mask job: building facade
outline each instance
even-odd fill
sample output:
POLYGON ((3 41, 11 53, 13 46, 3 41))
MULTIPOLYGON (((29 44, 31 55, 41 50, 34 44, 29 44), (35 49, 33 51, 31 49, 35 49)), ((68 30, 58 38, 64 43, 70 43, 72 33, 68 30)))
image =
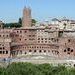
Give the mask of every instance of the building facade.
POLYGON ((29 7, 25 7, 23 11, 23 13, 22 24, 23 28, 30 27, 31 27, 31 9, 29 7))
MULTIPOLYGON (((21 56, 29 56, 27 55, 31 56, 34 55, 39 56, 43 56, 47 57, 51 59, 75 59, 75 37, 74 39, 75 35, 75 30, 72 29, 72 30, 63 29, 59 28, 59 27, 57 24, 58 27, 52 25, 50 25, 47 27, 35 27, 37 26, 31 27, 31 10, 32 9, 28 8, 25 7, 23 12, 22 27, 23 28, 18 28, 8 29, 4 28, 3 30, 1 27, 0 32, 0 58, 5 58, 12 57, 10 58, 21 56)), ((53 22, 55 20, 54 18, 53 22)))

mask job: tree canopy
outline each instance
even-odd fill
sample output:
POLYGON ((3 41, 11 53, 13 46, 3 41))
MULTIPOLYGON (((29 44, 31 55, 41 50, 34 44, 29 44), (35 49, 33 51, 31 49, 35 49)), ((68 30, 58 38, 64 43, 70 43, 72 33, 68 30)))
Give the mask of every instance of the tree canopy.
POLYGON ((49 64, 38 64, 24 63, 13 63, 9 65, 5 68, 1 67, 0 68, 0 75, 75 75, 75 68, 73 67, 66 67, 61 65, 55 66, 53 66, 49 64))
MULTIPOLYGON (((15 28, 13 27, 18 28, 22 27, 22 20, 23 19, 19 18, 18 22, 14 23, 4 23, 4 28, 15 28)), ((37 21, 34 19, 32 19, 32 26, 36 26, 35 25, 37 21)))
POLYGON ((12 23, 6 23, 4 24, 4 28, 14 28, 12 27, 18 28, 22 27, 22 20, 23 19, 19 18, 18 22, 12 23))
POLYGON ((34 19, 32 19, 32 26, 36 26, 35 25, 37 21, 34 19))

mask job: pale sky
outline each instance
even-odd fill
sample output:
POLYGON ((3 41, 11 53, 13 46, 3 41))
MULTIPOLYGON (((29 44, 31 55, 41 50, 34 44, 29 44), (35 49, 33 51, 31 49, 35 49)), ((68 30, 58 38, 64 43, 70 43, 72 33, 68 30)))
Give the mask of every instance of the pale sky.
POLYGON ((41 20, 50 19, 52 17, 63 17, 64 16, 75 19, 75 0, 27 0, 27 3, 26 0, 0 0, 0 20, 4 21, 5 22, 16 22, 20 16, 21 17, 22 17, 22 13, 24 6, 30 6, 32 10, 32 17, 36 19, 41 20))

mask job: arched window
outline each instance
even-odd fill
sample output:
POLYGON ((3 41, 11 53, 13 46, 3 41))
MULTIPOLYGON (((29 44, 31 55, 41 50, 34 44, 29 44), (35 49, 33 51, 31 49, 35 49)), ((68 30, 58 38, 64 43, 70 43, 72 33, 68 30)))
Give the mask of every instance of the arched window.
POLYGON ((66 52, 66 49, 63 51, 66 52))
POLYGON ((36 52, 36 50, 33 51, 36 52))
POLYGON ((8 51, 6 51, 6 54, 8 54, 8 51))
POLYGON ((5 51, 3 51, 3 54, 5 54, 5 51))
POLYGON ((43 51, 39 50, 40 53, 43 51))
POLYGON ((68 43, 72 40, 68 39, 68 43))
POLYGON ((73 49, 70 51, 73 52, 73 49))
POLYGON ((0 54, 2 54, 2 51, 0 51, 0 54))
POLYGON ((32 50, 29 50, 29 52, 32 52, 32 50))
POLYGON ((44 54, 46 51, 47 50, 44 50, 44 54))
POLYGON ((24 53, 27 54, 27 52, 24 53))

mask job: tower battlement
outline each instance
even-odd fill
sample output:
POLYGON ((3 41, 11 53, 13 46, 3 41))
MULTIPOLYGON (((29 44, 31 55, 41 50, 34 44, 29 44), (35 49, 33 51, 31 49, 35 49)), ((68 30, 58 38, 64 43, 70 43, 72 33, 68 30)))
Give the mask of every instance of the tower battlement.
POLYGON ((27 27, 31 27, 31 11, 30 7, 24 7, 23 12, 22 25, 24 28, 27 27))

